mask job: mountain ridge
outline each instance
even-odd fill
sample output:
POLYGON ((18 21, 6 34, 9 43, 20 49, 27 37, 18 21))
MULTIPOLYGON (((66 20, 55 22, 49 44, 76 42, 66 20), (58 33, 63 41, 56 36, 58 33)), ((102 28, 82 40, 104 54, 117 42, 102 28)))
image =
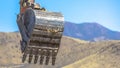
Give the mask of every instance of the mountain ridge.
POLYGON ((90 41, 94 41, 109 40, 120 40, 120 32, 111 30, 95 22, 91 23, 87 22, 79 24, 77 24, 70 22, 65 22, 65 26, 64 24, 65 28, 64 33, 65 36, 68 36, 81 39, 84 40, 90 41))

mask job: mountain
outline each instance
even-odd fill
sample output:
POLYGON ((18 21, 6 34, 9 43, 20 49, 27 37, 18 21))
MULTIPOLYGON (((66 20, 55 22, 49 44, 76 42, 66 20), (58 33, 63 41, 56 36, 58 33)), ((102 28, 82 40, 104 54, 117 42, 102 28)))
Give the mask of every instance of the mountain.
POLYGON ((16 33, 0 33, 0 68, 63 68, 61 67, 66 68, 120 68, 120 60, 119 62, 120 56, 120 41, 118 40, 105 41, 95 42, 89 42, 66 36, 63 36, 61 41, 61 45, 58 53, 55 66, 52 66, 51 63, 47 66, 38 64, 33 64, 21 63, 21 59, 22 55, 20 49, 20 41, 21 39, 20 34, 15 32, 16 33))
POLYGON ((114 31, 111 30, 97 23, 90 23, 84 22, 86 23, 77 24, 69 22, 65 22, 65 26, 64 24, 65 28, 64 33, 65 36, 68 36, 81 39, 83 40, 92 41, 109 40, 120 40, 120 32, 114 31))

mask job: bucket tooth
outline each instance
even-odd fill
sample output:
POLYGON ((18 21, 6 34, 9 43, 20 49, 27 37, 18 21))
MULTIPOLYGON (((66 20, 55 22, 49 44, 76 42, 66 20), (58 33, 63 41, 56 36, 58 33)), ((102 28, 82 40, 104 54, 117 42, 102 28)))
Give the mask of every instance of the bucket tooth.
POLYGON ((57 52, 56 50, 52 50, 52 65, 55 65, 55 63, 57 52))
POLYGON ((28 63, 31 63, 33 56, 33 52, 32 54, 33 50, 32 48, 30 51, 28 63))
POLYGON ((43 50, 41 50, 41 52, 40 63, 42 65, 44 61, 44 55, 45 51, 43 50))
POLYGON ((36 64, 39 57, 38 52, 39 54, 39 49, 36 49, 35 53, 34 64, 36 64))
POLYGON ((50 58, 50 53, 51 55, 50 50, 47 50, 46 55, 46 59, 45 64, 48 65, 50 58))
POLYGON ((39 57, 38 55, 35 55, 34 64, 36 64, 39 57))
POLYGON ((52 65, 55 65, 56 56, 52 56, 52 65))
POLYGON ((33 55, 31 54, 29 54, 29 58, 28 63, 31 63, 32 61, 33 55))
POLYGON ((22 59, 23 64, 24 63, 26 59, 27 55, 27 54, 24 53, 22 59))

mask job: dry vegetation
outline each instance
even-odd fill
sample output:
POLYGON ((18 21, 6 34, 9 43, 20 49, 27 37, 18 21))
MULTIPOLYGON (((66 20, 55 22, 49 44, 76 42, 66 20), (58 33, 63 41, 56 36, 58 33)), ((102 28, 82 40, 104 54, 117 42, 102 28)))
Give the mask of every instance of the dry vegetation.
MULTIPOLYGON (((120 58, 120 41, 105 41, 107 42, 95 43, 92 45, 98 46, 99 49, 99 46, 102 47, 94 53, 92 55, 92 53, 88 56, 82 59, 81 59, 78 61, 71 64, 67 65, 64 67, 62 68, 120 68, 120 60, 119 62, 120 58), (102 44, 100 45, 98 44, 102 44)), ((96 50, 97 48, 93 49, 96 50)))
MULTIPOLYGON (((120 41, 110 41, 94 42, 88 42, 81 40, 75 39, 68 37, 63 37, 62 39, 61 46, 59 52, 57 56, 56 64, 55 66, 51 66, 51 64, 50 64, 47 66, 36 64, 24 64, 21 66, 18 67, 20 68, 62 68, 60 67, 67 68, 120 68, 120 50, 120 41)), ((22 55, 20 51, 20 44, 19 42, 21 38, 20 37, 19 33, 0 33, 0 67, 4 65, 4 66, 10 65, 8 66, 15 64, 21 64, 21 55, 22 55)))
POLYGON ((14 34, 16 33, 0 33, 0 65, 5 65, 16 64, 20 64, 21 63, 20 58, 21 58, 21 54, 19 42, 18 40, 20 40, 20 37, 18 33, 14 34))

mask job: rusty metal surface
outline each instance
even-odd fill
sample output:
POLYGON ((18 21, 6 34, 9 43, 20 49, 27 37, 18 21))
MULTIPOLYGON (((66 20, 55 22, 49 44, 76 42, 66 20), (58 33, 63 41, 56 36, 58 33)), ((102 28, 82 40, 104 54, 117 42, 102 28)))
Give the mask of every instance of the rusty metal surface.
POLYGON ((22 61, 25 62, 25 60, 28 60, 28 63, 34 63, 36 64, 37 62, 41 64, 45 63, 47 66, 50 61, 51 58, 52 62, 52 66, 53 65, 55 64, 56 56, 58 52, 60 45, 60 43, 62 35, 64 28, 64 19, 62 15, 62 14, 54 12, 44 12, 39 10, 27 9, 24 15, 23 14, 23 19, 20 19, 16 22, 18 22, 19 30, 20 28, 21 35, 23 38, 22 42, 21 43, 22 47, 23 57, 22 61), (27 39, 23 36, 27 36, 28 40, 23 40, 25 39, 27 39), (22 23, 22 25, 19 24, 22 23), (26 29, 27 33, 25 31, 26 29), (23 21, 20 20, 25 20, 23 21))

